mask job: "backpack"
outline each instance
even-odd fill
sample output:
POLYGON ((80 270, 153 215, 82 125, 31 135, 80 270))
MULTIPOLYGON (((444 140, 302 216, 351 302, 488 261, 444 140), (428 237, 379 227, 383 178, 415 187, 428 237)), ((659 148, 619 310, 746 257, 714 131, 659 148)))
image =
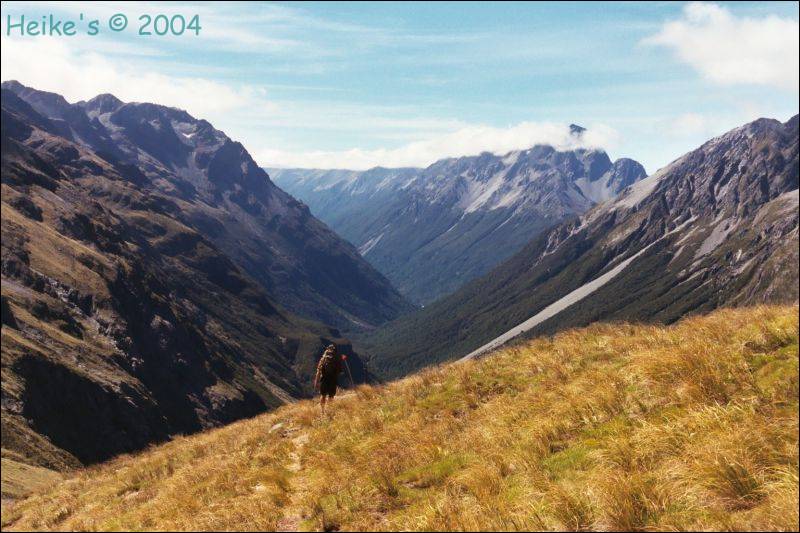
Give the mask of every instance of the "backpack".
POLYGON ((341 371, 341 360, 339 354, 331 354, 330 352, 326 352, 321 359, 319 365, 321 379, 335 379, 341 371))

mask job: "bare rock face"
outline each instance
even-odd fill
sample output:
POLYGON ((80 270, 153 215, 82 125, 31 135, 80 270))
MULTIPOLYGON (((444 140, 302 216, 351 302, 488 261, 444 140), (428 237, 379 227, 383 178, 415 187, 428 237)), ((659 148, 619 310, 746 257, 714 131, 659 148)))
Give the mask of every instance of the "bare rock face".
MULTIPOLYGON (((181 111, 148 104, 125 104, 107 94, 85 103, 68 104, 61 97, 9 83, 2 90, 2 446, 33 464, 63 468, 100 461, 120 453, 134 451, 177 434, 192 432, 259 413, 291 398, 308 395, 315 359, 326 344, 334 342, 349 353, 351 344, 335 328, 293 314, 284 304, 296 298, 293 310, 315 309, 336 324, 367 326, 391 318, 407 305, 384 279, 297 202, 273 185, 237 142, 181 111), (352 286, 356 296, 340 299, 338 294, 352 286), (316 275, 319 268, 331 271, 327 277, 316 275)), ((363 380, 365 370, 356 354, 349 358, 355 380, 363 380)))
POLYGON ((704 312, 720 306, 797 302, 798 294, 798 116, 785 123, 762 118, 713 139, 650 176, 624 189, 618 197, 533 239, 523 250, 485 276, 446 298, 375 333, 367 341, 378 368, 388 375, 397 375, 437 361, 462 356, 493 346, 492 341, 508 332, 518 335, 543 334, 600 320, 622 320, 672 322, 689 313, 704 312), (394 347, 400 338, 415 339, 400 350, 394 347))
MULTIPOLYGON (((605 152, 598 150, 559 151, 549 146, 536 146, 501 156, 485 153, 476 156, 440 160, 425 169, 372 169, 364 172, 275 169, 269 171, 280 186, 310 205, 312 212, 357 246, 364 257, 389 278, 400 291, 418 303, 427 304, 482 275, 520 249, 536 235, 569 217, 581 214, 597 204, 611 199, 625 188, 646 175, 644 168, 633 160, 621 159, 613 163, 605 152)), ((578 137, 585 129, 572 125, 572 133, 578 137)))
POLYGON ((219 249, 265 288, 275 301, 292 312, 325 322, 346 331, 375 327, 412 308, 390 283, 361 257, 353 246, 340 238, 312 215, 305 206, 274 185, 267 174, 253 160, 241 144, 230 139, 206 121, 196 119, 184 111, 148 103, 123 103, 111 94, 100 95, 86 102, 70 104, 59 95, 28 88, 16 82, 5 82, 3 86, 10 97, 21 100, 49 123, 50 132, 88 150, 115 167, 121 176, 146 190, 157 191, 170 200, 172 213, 188 226, 206 235, 219 249))

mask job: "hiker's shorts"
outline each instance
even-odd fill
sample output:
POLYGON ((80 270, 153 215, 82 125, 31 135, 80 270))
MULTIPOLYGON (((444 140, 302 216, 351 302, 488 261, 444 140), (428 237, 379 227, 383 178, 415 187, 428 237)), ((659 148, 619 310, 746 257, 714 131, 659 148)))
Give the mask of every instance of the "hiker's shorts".
POLYGON ((324 377, 320 383, 320 395, 334 397, 336 393, 337 389, 337 381, 336 377, 325 379, 324 377))

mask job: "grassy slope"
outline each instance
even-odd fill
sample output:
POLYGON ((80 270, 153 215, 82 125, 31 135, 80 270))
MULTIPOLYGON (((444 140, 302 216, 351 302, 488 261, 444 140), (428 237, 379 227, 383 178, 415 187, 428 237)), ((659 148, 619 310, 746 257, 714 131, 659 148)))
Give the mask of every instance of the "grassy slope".
POLYGON ((67 481, 4 510, 3 529, 272 529, 276 528, 429 529, 798 529, 798 310, 797 306, 718 311, 706 317, 692 317, 670 327, 600 324, 507 348, 483 360, 431 369, 381 388, 362 387, 338 403, 332 421, 321 420, 313 403, 305 401, 227 427, 184 438, 80 472, 67 481))
POLYGON ((28 465, 6 456, 4 451, 4 455, 1 460, 2 480, 2 498, 16 498, 23 497, 35 491, 51 486, 61 479, 62 475, 54 470, 35 466, 28 465))

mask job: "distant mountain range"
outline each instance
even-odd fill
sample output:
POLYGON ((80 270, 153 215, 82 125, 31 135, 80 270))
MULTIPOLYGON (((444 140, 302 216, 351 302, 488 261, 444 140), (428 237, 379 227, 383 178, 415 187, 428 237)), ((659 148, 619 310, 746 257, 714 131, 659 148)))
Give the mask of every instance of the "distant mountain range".
MULTIPOLYGON (((548 146, 538 145, 530 149, 511 152, 502 156, 486 153, 477 156, 443 159, 424 169, 408 168, 395 169, 377 168, 365 171, 284 169, 268 169, 278 186, 309 205, 312 212, 350 242, 407 297, 420 304, 428 304, 482 275, 520 249, 536 235, 567 218, 581 214, 595 205, 612 198, 622 190, 646 175, 644 168, 632 159, 622 159, 612 162, 604 151, 583 149, 560 151, 548 146)), ((573 135, 580 136, 584 128, 572 125, 573 135)))
MULTIPOLYGON (((372 328, 412 308, 409 303, 347 243, 311 215, 307 208, 274 185, 243 148, 207 123, 176 109, 150 104, 124 103, 109 94, 71 105, 61 96, 6 82, 2 87, 2 449, 25 462, 58 468, 102 460, 170 437, 245 417, 311 392, 311 373, 322 347, 331 341, 351 351, 338 329, 372 328)), ((359 358, 349 359, 356 379, 364 377, 359 358)))
POLYGON ((364 343, 376 367, 387 376, 396 376, 430 364, 459 357, 477 356, 518 336, 545 334, 599 320, 622 320, 672 322, 689 313, 705 311, 718 307, 773 302, 797 302, 798 294, 798 116, 785 123, 768 119, 757 120, 710 141, 626 190, 615 200, 601 205, 534 238, 524 249, 483 277, 421 311, 396 320, 372 334, 364 343))

